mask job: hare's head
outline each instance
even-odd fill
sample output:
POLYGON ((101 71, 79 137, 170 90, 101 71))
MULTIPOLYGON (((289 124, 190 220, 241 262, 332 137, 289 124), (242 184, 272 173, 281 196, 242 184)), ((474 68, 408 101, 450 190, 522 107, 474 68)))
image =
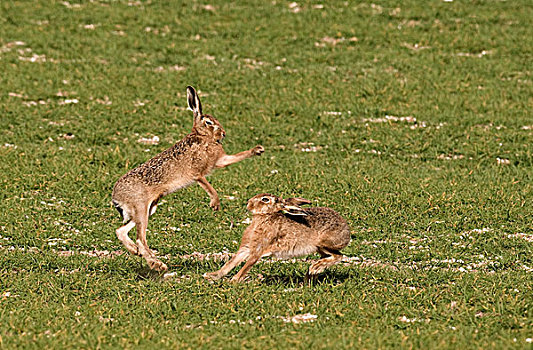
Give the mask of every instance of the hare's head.
POLYGON ((189 109, 193 111, 194 120, 193 121, 193 132, 201 136, 208 137, 212 139, 217 142, 221 143, 225 136, 225 132, 222 126, 216 118, 212 116, 202 113, 202 108, 200 100, 194 88, 188 85, 187 90, 187 100, 189 109))
POLYGON ((299 206, 312 203, 309 200, 301 198, 293 198, 285 199, 269 194, 260 194, 251 198, 248 202, 247 209, 254 215, 266 215, 281 212, 291 215, 308 215, 304 209, 299 206))

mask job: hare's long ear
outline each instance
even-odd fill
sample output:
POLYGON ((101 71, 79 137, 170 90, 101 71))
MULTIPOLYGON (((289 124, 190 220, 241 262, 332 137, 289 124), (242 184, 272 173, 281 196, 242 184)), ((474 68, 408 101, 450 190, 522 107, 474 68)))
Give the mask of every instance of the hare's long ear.
POLYGON ((308 214, 309 213, 302 208, 298 206, 292 205, 284 205, 282 210, 285 214, 297 216, 307 216, 308 214))
POLYGON ((286 199, 286 203, 291 204, 289 205, 299 206, 312 203, 311 201, 303 198, 297 197, 295 198, 290 198, 286 199))
POLYGON ((200 100, 194 88, 190 86, 187 86, 187 97, 188 107, 193 113, 194 117, 196 118, 202 115, 202 109, 200 100))

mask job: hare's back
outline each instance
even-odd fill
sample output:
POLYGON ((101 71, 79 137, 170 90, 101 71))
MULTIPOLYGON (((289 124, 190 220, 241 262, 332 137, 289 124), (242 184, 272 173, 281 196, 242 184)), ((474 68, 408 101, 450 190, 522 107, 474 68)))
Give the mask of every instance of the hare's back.
POLYGON ((310 214, 306 217, 310 226, 319 233, 320 240, 327 246, 333 249, 341 249, 348 245, 351 239, 350 228, 346 220, 339 214, 331 208, 321 207, 314 207, 305 210, 310 214))

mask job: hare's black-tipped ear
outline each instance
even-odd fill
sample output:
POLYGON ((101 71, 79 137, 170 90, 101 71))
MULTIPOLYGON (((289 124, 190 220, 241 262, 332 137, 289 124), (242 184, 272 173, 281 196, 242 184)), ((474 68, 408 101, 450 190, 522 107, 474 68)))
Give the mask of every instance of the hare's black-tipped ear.
POLYGON ((193 111, 194 116, 197 117, 202 115, 202 109, 200 100, 194 88, 190 86, 187 86, 187 96, 188 108, 192 111, 193 111))
POLYGON ((313 203, 309 200, 303 198, 297 197, 295 198, 290 198, 286 199, 286 203, 287 203, 291 205, 298 206, 313 203))

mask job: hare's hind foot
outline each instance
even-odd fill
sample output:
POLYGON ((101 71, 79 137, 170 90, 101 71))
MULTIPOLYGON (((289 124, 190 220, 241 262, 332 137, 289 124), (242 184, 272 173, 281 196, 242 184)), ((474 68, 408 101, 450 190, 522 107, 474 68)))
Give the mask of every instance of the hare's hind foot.
POLYGON ((338 263, 342 260, 342 255, 339 251, 327 250, 319 249, 319 253, 321 254, 322 258, 312 263, 309 269, 307 274, 306 279, 308 279, 321 273, 326 269, 338 263))
POLYGON ((168 270, 168 266, 164 263, 156 258, 152 257, 145 257, 145 259, 147 262, 149 267, 153 270, 162 272, 168 270))
POLYGON ((140 240, 137 240, 137 245, 139 249, 139 255, 143 257, 144 257, 147 262, 149 267, 153 270, 160 271, 164 271, 168 270, 168 266, 158 259, 157 258, 154 252, 145 244, 140 240))

